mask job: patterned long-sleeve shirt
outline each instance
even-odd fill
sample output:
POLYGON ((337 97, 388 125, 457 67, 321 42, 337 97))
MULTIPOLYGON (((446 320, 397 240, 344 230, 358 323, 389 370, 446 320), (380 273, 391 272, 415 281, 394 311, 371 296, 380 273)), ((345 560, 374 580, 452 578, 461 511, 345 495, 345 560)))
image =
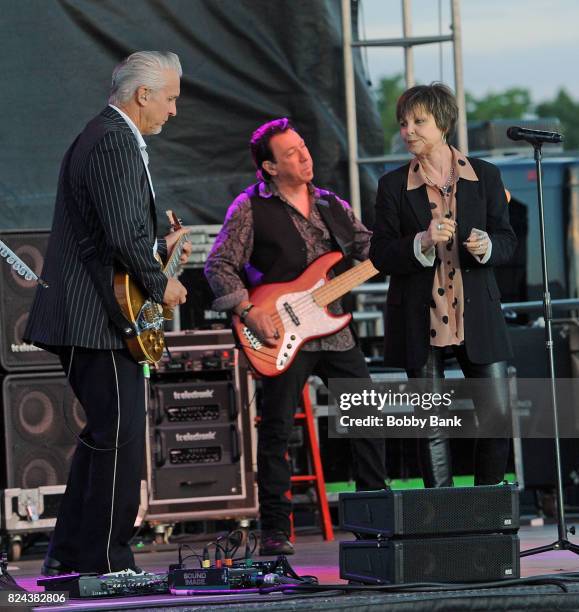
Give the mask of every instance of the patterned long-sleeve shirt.
MULTIPOLYGON (((212 307, 216 310, 230 310, 243 301, 248 300, 248 291, 243 279, 243 273, 251 258, 253 245, 253 220, 251 202, 247 194, 243 191, 233 202, 227 212, 223 227, 216 239, 208 258, 205 268, 205 274, 216 297, 212 307)), ((315 205, 311 206, 309 218, 304 217, 295 206, 281 195, 273 183, 260 182, 259 187, 259 196, 265 198, 277 195, 287 206, 290 217, 306 246, 306 265, 333 249, 331 236, 315 205)), ((342 330, 324 338, 312 340, 305 344, 302 350, 317 351, 321 350, 336 351, 348 350, 355 345, 351 329, 347 327, 342 330)), ((371 233, 355 216, 349 204, 337 197, 338 202, 343 206, 354 227, 354 244, 351 256, 358 260, 365 260, 368 256, 371 233)), ((312 204, 327 196, 329 192, 309 184, 312 204)), ((343 313, 339 300, 329 305, 330 311, 335 314, 343 313)))

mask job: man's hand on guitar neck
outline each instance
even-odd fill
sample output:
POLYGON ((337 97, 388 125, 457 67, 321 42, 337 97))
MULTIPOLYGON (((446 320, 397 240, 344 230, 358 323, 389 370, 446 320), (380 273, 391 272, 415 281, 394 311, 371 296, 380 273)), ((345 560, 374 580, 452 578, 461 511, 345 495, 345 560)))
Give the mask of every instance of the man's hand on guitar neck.
MULTIPOLYGON (((275 340, 279 339, 279 333, 270 315, 258 306, 253 306, 249 311, 245 317, 244 324, 264 342, 269 347, 275 346, 275 340)), ((236 314, 240 315, 247 306, 251 303, 244 300, 233 309, 236 314)))
POLYGON ((184 304, 186 300, 187 290, 181 282, 174 278, 169 278, 165 290, 163 300, 163 304, 171 308, 173 308, 180 304, 184 304))
MULTIPOLYGON (((191 231, 191 227, 186 227, 170 233, 164 237, 167 244, 167 252, 170 254, 179 238, 183 235, 191 231)), ((180 264, 186 264, 192 251, 192 244, 188 241, 184 243, 181 256, 180 257, 180 264)))

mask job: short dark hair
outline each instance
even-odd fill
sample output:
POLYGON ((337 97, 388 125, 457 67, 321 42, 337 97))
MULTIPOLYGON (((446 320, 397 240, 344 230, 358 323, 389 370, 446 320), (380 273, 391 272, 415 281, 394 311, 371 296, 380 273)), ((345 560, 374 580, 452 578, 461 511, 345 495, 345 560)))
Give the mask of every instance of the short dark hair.
POLYGON ((443 132, 447 139, 452 136, 458 119, 458 106, 454 94, 450 88, 442 83, 435 82, 428 85, 420 85, 410 88, 403 93, 397 101, 396 116, 399 122, 403 120, 405 116, 416 111, 417 108, 422 108, 432 115, 438 128, 443 132))
POLYGON ((250 149, 253 161, 258 171, 265 181, 269 181, 273 178, 262 167, 263 161, 275 161, 270 146, 270 141, 273 136, 291 130, 295 129, 288 118, 280 118, 265 123, 259 126, 253 133, 250 142, 250 149))

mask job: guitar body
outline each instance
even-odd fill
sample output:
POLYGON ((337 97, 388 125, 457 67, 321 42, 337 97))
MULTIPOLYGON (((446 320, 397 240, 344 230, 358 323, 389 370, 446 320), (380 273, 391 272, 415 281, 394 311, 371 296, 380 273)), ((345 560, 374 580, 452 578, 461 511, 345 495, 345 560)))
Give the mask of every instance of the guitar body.
POLYGON ((351 320, 352 314, 332 315, 327 308, 318 304, 313 292, 322 287, 328 280, 328 271, 343 258, 342 253, 330 252, 317 259, 294 281, 283 283, 274 283, 257 287, 249 291, 249 298, 252 303, 268 312, 273 319, 280 336, 272 348, 263 344, 248 327, 241 322, 238 316, 233 315, 233 327, 246 356, 257 372, 265 376, 278 376, 288 369, 304 343, 312 339, 330 335, 346 327, 351 320))
MULTIPOLYGON (((114 278, 113 287, 115 297, 124 315, 136 330, 136 337, 125 339, 129 352, 138 363, 156 364, 161 358, 165 348, 164 331, 164 321, 172 318, 172 310, 145 297, 139 286, 134 282, 126 272, 116 272, 114 278)), ((163 272, 167 278, 176 278, 181 270, 180 258, 190 230, 180 236, 173 246, 167 263, 164 267, 159 255, 155 253, 155 258, 160 262, 163 272)), ((168 209, 167 213, 173 232, 182 229, 181 224, 173 212, 168 209)))
POLYGON ((126 318, 141 331, 137 336, 126 340, 127 347, 135 360, 140 363, 155 363, 160 360, 165 346, 164 335, 164 321, 166 317, 162 306, 145 297, 140 289, 126 272, 116 272, 114 278, 114 294, 126 318))

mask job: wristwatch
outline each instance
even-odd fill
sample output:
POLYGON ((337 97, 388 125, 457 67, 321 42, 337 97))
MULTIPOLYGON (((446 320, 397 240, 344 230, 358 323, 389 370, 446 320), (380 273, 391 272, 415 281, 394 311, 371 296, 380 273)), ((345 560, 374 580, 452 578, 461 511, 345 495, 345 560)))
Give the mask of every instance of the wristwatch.
POLYGON ((245 323, 246 318, 251 310, 254 306, 254 304, 250 303, 240 312, 239 316, 241 323, 245 323))

